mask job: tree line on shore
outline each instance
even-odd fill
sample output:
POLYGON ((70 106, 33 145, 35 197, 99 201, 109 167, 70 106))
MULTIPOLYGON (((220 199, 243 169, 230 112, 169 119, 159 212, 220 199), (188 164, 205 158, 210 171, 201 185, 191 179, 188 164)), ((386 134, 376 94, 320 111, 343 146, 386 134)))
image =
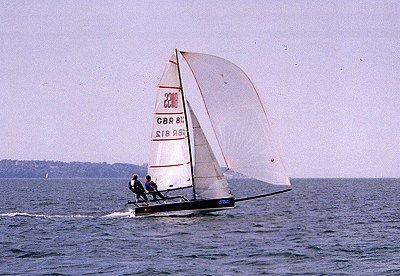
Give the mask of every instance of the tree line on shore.
POLYGON ((4 159, 0 161, 0 178, 130 178, 134 172, 136 174, 140 177, 144 177, 147 173, 147 169, 146 165, 137 165, 125 163, 119 163, 109 164, 105 162, 100 163, 82 162, 68 162, 39 160, 16 160, 4 159))

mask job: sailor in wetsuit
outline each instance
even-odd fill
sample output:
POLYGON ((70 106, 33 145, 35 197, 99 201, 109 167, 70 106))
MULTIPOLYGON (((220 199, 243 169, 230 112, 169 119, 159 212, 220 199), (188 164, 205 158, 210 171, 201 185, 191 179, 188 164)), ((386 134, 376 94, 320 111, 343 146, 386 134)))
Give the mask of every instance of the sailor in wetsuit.
POLYGON ((136 194, 137 200, 138 202, 141 196, 146 202, 148 199, 146 195, 142 183, 138 180, 137 179, 138 177, 135 173, 132 177, 132 179, 129 183, 129 188, 132 192, 136 194))
POLYGON ((157 189, 157 186, 155 182, 151 180, 151 176, 149 175, 146 176, 145 189, 151 194, 152 194, 154 202, 155 201, 157 200, 156 196, 158 196, 165 201, 166 197, 160 193, 157 189))

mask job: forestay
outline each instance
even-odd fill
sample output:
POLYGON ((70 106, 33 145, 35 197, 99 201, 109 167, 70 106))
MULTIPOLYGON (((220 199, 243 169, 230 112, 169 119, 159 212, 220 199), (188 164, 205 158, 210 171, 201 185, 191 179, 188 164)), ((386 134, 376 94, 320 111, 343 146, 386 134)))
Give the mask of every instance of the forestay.
POLYGON ((227 182, 205 136, 201 127, 190 105, 186 105, 189 107, 193 131, 194 148, 195 150, 194 156, 195 164, 194 168, 195 176, 194 184, 196 192, 198 198, 207 199, 211 199, 228 197, 232 197, 229 190, 227 182))
POLYGON ((181 52, 190 67, 198 85, 220 148, 228 168, 245 175, 271 184, 282 185, 290 185, 289 181, 277 150, 265 110, 254 86, 247 76, 240 68, 228 61, 218 57, 205 54, 181 52))
POLYGON ((151 138, 150 154, 148 171, 152 178, 157 184, 159 190, 165 190, 174 189, 192 186, 192 182, 187 133, 182 96, 182 90, 180 86, 176 56, 174 54, 168 62, 158 87, 157 94, 156 104, 154 112, 152 133, 151 138))

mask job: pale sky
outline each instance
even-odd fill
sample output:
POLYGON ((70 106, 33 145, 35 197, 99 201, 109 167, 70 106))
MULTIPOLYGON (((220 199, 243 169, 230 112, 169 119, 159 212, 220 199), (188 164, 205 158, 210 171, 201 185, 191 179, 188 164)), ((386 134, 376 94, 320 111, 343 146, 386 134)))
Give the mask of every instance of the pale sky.
POLYGON ((147 162, 153 109, 155 101, 155 90, 166 62, 175 49, 212 54, 232 61, 244 70, 256 86, 266 106, 280 145, 283 161, 290 177, 373 177, 381 174, 385 177, 400 177, 400 1, 180 1, 0 1, 0 159, 26 159, 103 162, 125 162, 139 164, 147 162))

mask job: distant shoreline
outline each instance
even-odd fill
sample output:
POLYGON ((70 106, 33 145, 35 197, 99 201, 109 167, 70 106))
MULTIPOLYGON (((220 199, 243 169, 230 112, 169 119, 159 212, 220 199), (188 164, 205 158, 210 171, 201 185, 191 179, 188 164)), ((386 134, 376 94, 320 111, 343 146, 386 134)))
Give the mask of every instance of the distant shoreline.
POLYGON ((17 178, 42 179, 47 178, 56 179, 61 179, 70 178, 74 179, 105 178, 130 178, 134 173, 143 178, 147 173, 147 164, 139 165, 124 163, 119 163, 109 164, 105 162, 96 163, 88 162, 66 162, 58 161, 36 160, 18 160, 4 159, 0 161, 0 178, 17 178))

